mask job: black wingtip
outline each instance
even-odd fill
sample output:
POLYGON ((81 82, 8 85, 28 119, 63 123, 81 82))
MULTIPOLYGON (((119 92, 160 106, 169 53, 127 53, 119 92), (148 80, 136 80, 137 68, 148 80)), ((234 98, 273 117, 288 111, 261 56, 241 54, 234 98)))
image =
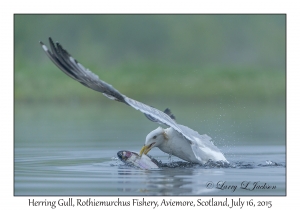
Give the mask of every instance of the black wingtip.
POLYGON ((43 45, 45 44, 41 41, 38 42, 42 45, 43 45))
POLYGON ((48 38, 50 44, 53 44, 54 46, 54 43, 51 37, 48 38))
POLYGON ((176 120, 175 116, 174 116, 169 108, 166 108, 164 112, 164 113, 168 115, 171 119, 176 120))

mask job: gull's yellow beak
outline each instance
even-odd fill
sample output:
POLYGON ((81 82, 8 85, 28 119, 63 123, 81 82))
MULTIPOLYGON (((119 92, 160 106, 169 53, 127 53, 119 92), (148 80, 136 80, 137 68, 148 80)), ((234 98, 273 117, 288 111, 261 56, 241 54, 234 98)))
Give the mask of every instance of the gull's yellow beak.
POLYGON ((147 146, 145 144, 140 151, 140 155, 141 157, 144 153, 146 155, 152 148, 151 149, 152 144, 151 144, 147 146))

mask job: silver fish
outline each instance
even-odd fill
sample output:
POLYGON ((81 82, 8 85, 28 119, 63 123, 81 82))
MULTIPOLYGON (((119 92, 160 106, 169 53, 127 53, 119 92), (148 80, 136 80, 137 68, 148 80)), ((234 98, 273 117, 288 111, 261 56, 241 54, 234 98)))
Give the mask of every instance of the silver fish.
POLYGON ((159 168, 158 163, 159 165, 158 161, 153 158, 151 158, 147 155, 143 154, 141 157, 138 153, 134 152, 122 150, 124 151, 118 151, 117 155, 120 160, 126 164, 135 166, 142 169, 147 169, 147 170, 151 169, 155 169, 159 168))

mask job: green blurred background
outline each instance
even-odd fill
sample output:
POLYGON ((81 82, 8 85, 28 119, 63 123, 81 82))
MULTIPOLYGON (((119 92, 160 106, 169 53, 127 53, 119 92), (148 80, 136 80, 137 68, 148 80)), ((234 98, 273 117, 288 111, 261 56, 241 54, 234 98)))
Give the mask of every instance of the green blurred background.
MULTIPOLYGON (((285 136, 286 15, 284 15, 14 15, 14 48, 15 52, 14 59, 15 138, 17 145, 22 142, 25 146, 28 139, 37 143, 48 133, 57 133, 51 140, 64 138, 63 132, 71 132, 61 126, 67 126, 63 121, 68 116, 73 116, 68 121, 85 120, 87 125, 97 120, 102 122, 120 118, 133 119, 140 123, 145 122, 145 127, 140 128, 143 133, 157 127, 144 119, 139 119, 139 115, 125 106, 109 100, 100 94, 85 87, 69 78, 57 69, 42 50, 39 41, 43 41, 47 46, 49 36, 59 43, 82 64, 93 71, 103 80, 111 84, 122 93, 130 97, 163 110, 167 107, 171 108, 180 123, 191 127, 202 133, 206 133, 219 140, 219 145, 225 139, 226 143, 235 141, 241 143, 244 138, 250 143, 252 138, 255 143, 285 144, 285 136), (56 121, 63 122, 59 128, 53 130, 49 128, 56 121), (41 127, 45 121, 49 122, 41 127)), ((91 137, 95 142, 98 137, 91 137)))

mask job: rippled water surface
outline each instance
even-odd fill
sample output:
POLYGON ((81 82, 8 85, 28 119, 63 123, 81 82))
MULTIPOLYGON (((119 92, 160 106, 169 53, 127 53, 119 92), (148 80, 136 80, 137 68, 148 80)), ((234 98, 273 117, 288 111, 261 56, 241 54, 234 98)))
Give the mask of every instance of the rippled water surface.
MULTIPOLYGON (((231 163, 229 167, 220 167, 213 164, 204 166, 187 164, 179 164, 175 161, 169 166, 165 166, 160 169, 154 170, 143 170, 126 166, 116 158, 116 150, 108 150, 102 151, 94 148, 84 149, 66 148, 62 149, 58 148, 50 148, 16 149, 15 166, 15 194, 18 195, 191 195, 195 194, 214 195, 244 195, 248 194, 263 195, 283 195, 285 192, 285 164, 284 160, 285 156, 283 147, 263 147, 236 147, 234 151, 235 155, 227 154, 228 158, 231 163), (268 186, 272 188, 256 189, 255 186, 259 187, 268 186), (237 153, 239 157, 235 157, 237 153)), ((165 162, 170 163, 168 158, 160 156, 159 152, 151 152, 165 162)))
POLYGON ((248 114, 239 121, 234 118, 236 122, 231 121, 232 115, 228 114, 221 118, 212 116, 211 121, 197 121, 189 115, 179 123, 185 124, 195 129, 201 128, 214 139, 214 143, 223 151, 230 164, 223 166, 213 162, 204 165, 190 164, 181 161, 175 157, 171 157, 157 149, 151 150, 150 154, 163 163, 161 169, 151 170, 143 170, 127 166, 117 159, 117 151, 122 150, 139 151, 143 144, 146 134, 157 126, 139 114, 126 113, 113 115, 115 117, 109 118, 113 111, 99 113, 95 112, 96 108, 91 108, 82 113, 77 112, 80 106, 62 110, 57 108, 45 111, 44 107, 34 109, 17 107, 15 123, 14 178, 14 195, 156 195, 286 195, 286 160, 285 137, 285 127, 280 118, 266 118, 266 116, 248 114), (218 129, 209 129, 213 127, 218 129))

